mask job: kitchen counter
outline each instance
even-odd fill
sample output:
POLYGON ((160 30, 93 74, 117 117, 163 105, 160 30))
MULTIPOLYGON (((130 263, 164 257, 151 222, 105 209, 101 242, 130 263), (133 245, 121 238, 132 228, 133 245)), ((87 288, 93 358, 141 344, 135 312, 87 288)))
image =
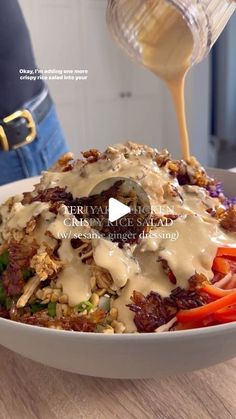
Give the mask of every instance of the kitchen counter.
POLYGON ((1 373, 0 378, 0 418, 5 419, 75 419, 83 418, 102 419, 120 418, 124 419, 135 418, 141 419, 145 418, 166 419, 203 419, 214 418, 227 419, 236 417, 236 359, 209 369, 195 372, 172 378, 143 380, 111 380, 92 378, 67 373, 44 366, 23 358, 0 346, 1 373))

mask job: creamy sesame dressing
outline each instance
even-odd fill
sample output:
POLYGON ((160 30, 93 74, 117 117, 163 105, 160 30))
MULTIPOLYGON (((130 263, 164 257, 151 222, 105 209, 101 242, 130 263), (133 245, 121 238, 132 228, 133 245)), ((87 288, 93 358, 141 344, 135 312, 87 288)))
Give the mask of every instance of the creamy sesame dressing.
POLYGON ((36 217, 40 215, 43 211, 47 211, 49 208, 49 204, 40 202, 34 202, 30 204, 23 205, 20 203, 15 203, 12 208, 11 215, 8 220, 7 224, 10 229, 13 228, 17 228, 21 229, 25 228, 28 222, 34 217, 36 217))
MULTIPOLYGON (((71 192, 74 198, 87 196, 96 185, 103 180, 113 177, 126 177, 134 179, 146 191, 152 206, 167 205, 174 207, 174 213, 179 215, 170 227, 155 228, 151 230, 152 236, 145 237, 136 245, 126 245, 122 248, 106 239, 92 239, 91 242, 94 264, 105 269, 110 273, 112 280, 111 290, 115 290, 118 296, 111 304, 118 309, 118 320, 123 322, 126 327, 126 332, 134 332, 136 328, 133 321, 134 315, 127 306, 130 302, 130 298, 134 290, 139 291, 146 295, 152 291, 159 293, 163 298, 169 296, 172 290, 178 286, 185 289, 188 287, 188 281, 195 273, 204 274, 210 281, 213 277, 212 266, 218 247, 223 246, 236 247, 235 234, 228 233, 220 227, 219 222, 207 212, 209 208, 213 210, 221 205, 220 201, 216 198, 211 198, 206 189, 196 186, 180 186, 176 178, 170 175, 165 167, 161 169, 154 160, 155 150, 148 147, 142 147, 129 143, 125 145, 118 145, 108 149, 103 158, 91 163, 78 162, 70 172, 44 172, 40 185, 37 190, 57 187, 66 188, 66 192, 71 192), (160 262, 160 258, 165 260, 176 278, 176 284, 171 283, 160 262), (175 195, 167 192, 173 189, 178 190, 175 195)), ((4 218, 4 224, 1 228, 3 238, 13 229, 24 229, 28 221, 34 217, 38 217, 37 225, 33 233, 38 244, 45 243, 53 249, 61 236, 58 255, 64 266, 58 274, 57 283, 62 286, 64 292, 68 297, 69 305, 72 307, 91 297, 91 271, 89 265, 83 263, 78 254, 78 250, 73 248, 68 237, 63 239, 61 233, 68 234, 72 227, 65 225, 62 210, 55 214, 49 212, 49 207, 48 203, 36 202, 24 205, 19 202, 15 202, 6 215, 6 207, 1 206, 0 213, 4 218)), ((77 234, 92 231, 89 227, 76 226, 72 231, 77 234)))

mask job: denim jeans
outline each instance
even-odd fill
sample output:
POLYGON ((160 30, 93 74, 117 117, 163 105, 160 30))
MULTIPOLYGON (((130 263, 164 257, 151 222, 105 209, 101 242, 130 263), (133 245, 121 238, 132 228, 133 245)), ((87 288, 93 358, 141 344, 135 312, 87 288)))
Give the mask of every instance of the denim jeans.
POLYGON ((68 151, 64 136, 56 113, 55 106, 53 105, 47 115, 37 126, 37 138, 30 144, 8 152, 0 151, 0 185, 4 185, 4 184, 25 178, 39 175, 42 171, 47 169, 56 162, 56 161, 60 156, 68 151))

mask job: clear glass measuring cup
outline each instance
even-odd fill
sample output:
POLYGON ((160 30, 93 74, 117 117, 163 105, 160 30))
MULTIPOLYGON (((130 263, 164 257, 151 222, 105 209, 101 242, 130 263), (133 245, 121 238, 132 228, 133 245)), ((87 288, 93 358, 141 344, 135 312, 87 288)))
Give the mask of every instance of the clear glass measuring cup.
MULTIPOLYGON (((206 56, 224 28, 236 8, 236 2, 231 0, 165 0, 166 3, 176 8, 183 17, 190 29, 193 37, 194 45, 191 58, 191 65, 198 63, 206 56)), ((107 20, 108 26, 116 41, 131 58, 136 61, 142 62, 142 46, 139 42, 139 37, 140 29, 145 25, 149 24, 150 19, 153 19, 155 11, 163 0, 108 0, 107 15, 107 20)))

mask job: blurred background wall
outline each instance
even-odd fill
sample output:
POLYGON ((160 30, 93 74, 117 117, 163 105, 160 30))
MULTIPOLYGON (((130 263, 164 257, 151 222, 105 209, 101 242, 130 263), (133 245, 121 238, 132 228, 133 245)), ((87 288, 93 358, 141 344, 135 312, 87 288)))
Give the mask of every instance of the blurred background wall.
POLYGON ((212 56, 212 112, 211 114, 212 118, 211 131, 213 144, 217 150, 216 155, 216 165, 220 167, 225 168, 236 166, 236 13, 231 19, 230 23, 222 34, 214 48, 212 56))
MULTIPOLYGON (((168 148, 177 158, 179 154, 178 131, 174 112, 168 92, 162 82, 146 70, 131 63, 116 46, 110 38, 105 21, 106 0, 19 0, 29 26, 39 67, 51 69, 88 69, 89 77, 87 82, 53 81, 49 83, 50 89, 56 103, 59 116, 71 149, 77 154, 88 147, 104 148, 106 145, 129 139, 150 144, 159 148, 168 148)), ((193 154, 197 156, 203 164, 219 164, 218 158, 219 144, 215 127, 213 139, 212 135, 213 131, 211 94, 212 90, 211 60, 207 59, 188 75, 186 96, 188 120, 193 154)))

